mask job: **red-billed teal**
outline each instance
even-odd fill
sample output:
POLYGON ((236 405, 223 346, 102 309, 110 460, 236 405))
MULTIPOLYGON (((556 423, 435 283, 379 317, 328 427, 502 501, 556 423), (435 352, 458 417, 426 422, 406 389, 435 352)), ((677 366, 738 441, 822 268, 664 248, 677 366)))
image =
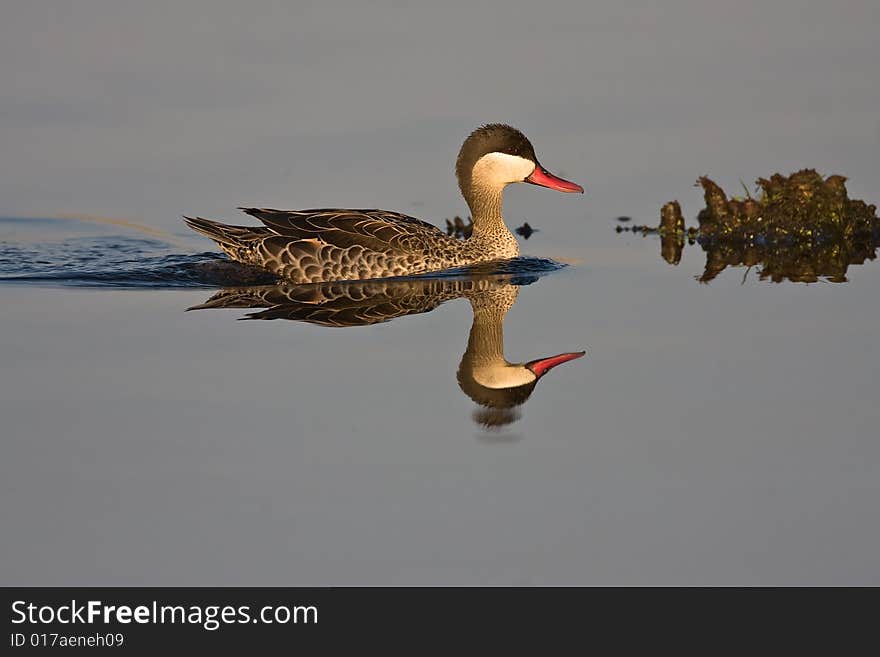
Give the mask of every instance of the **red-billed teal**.
POLYGON ((399 213, 376 209, 331 209, 285 210, 240 208, 246 213, 260 220, 264 225, 259 227, 232 226, 201 218, 183 217, 192 229, 213 239, 233 260, 262 267, 279 276, 295 283, 310 283, 381 278, 417 274, 518 256, 517 241, 505 224, 502 215, 502 191, 508 184, 525 182, 564 192, 584 193, 581 186, 553 175, 539 163, 531 143, 521 132, 507 125, 491 124, 478 128, 463 143, 455 165, 458 184, 473 216, 473 233, 466 241, 451 237, 433 225, 399 213))

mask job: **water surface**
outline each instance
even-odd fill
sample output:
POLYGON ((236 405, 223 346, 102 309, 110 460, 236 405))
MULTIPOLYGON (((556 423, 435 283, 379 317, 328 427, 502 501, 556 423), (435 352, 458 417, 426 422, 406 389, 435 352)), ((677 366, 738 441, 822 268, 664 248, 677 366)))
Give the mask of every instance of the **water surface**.
MULTIPOLYGON (((302 321, 236 321, 251 312, 289 312, 277 299, 241 302, 240 291, 278 288, 217 288, 194 276, 212 257, 124 234, 5 245, 7 275, 11 250, 42 255, 42 267, 60 272, 50 281, 37 261, 21 268, 38 279, 4 284, 3 368, 5 520, 18 529, 6 546, 13 561, 40 567, 26 576, 7 573, 7 581, 138 583, 165 582, 428 583, 721 583, 874 582, 877 494, 876 332, 878 268, 858 267, 847 284, 779 285, 727 272, 707 286, 695 281, 703 268, 699 252, 674 269, 657 258, 658 240, 612 235, 603 260, 500 285, 520 292, 503 321, 503 353, 511 363, 584 348, 588 355, 546 375, 511 415, 476 404, 458 376, 475 312, 454 288, 435 309, 366 325, 338 329, 302 321), (185 311, 237 291, 240 308, 185 311), (51 246, 67 249, 66 271, 51 246), (96 259, 76 261, 78 247, 96 259)), ((49 238, 52 222, 32 228, 49 238)))

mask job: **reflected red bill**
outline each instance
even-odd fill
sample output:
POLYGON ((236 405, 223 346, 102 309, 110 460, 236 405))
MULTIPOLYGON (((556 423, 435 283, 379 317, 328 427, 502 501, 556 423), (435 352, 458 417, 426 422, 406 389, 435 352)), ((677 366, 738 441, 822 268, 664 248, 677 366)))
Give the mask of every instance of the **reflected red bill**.
POLYGON ((541 377, 547 372, 558 365, 581 357, 585 355, 585 351, 569 352, 531 361, 525 365, 538 377, 541 377))

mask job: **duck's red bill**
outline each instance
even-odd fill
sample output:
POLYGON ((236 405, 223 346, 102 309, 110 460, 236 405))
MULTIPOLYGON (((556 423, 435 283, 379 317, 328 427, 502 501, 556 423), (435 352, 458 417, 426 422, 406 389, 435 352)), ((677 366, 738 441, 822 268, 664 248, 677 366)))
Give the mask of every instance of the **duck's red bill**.
POLYGON ((584 193, 583 187, 577 184, 555 176, 538 164, 535 169, 525 180, 526 182, 563 192, 572 193, 584 193))
POLYGON ((536 360, 526 363, 526 367, 530 369, 537 377, 541 377, 547 372, 558 365, 581 357, 585 355, 585 351, 569 352, 545 358, 536 360))

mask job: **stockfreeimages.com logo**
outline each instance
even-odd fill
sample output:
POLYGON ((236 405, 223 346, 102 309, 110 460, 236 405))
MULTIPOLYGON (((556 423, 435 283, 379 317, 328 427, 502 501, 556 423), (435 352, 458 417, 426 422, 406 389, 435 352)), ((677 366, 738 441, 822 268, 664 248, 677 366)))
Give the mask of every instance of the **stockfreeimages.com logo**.
POLYGON ((215 631, 225 624, 244 624, 251 623, 274 624, 318 624, 318 608, 312 605, 276 606, 264 606, 254 612, 249 605, 234 606, 208 605, 164 605, 154 601, 147 605, 111 605, 95 599, 80 603, 72 599, 69 604, 55 605, 38 605, 21 600, 12 603, 12 624, 105 624, 187 624, 200 625, 206 630, 215 631))

